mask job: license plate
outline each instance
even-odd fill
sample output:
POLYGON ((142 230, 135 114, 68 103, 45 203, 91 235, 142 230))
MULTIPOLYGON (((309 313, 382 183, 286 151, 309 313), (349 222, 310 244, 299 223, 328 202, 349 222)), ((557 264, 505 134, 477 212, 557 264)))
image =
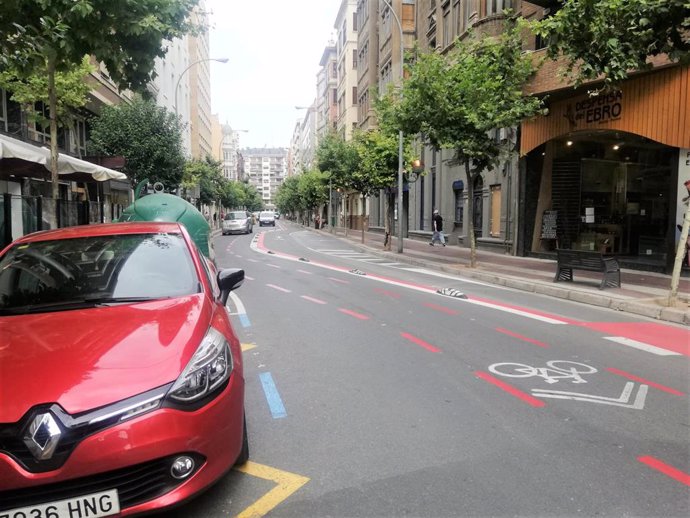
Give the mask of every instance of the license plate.
POLYGON ((117 490, 111 490, 48 503, 3 511, 0 511, 0 518, 99 518, 114 515, 120 512, 119 500, 117 490))

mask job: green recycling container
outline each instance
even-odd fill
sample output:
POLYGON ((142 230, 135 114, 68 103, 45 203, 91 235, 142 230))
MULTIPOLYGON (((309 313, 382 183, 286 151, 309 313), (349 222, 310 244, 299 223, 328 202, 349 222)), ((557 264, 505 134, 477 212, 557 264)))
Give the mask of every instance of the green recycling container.
POLYGON ((211 230, 209 224, 204 217, 192 204, 177 196, 165 193, 154 193, 139 198, 132 204, 124 210, 118 221, 123 222, 147 221, 179 222, 184 225, 201 252, 213 261, 214 257, 211 241, 211 230))

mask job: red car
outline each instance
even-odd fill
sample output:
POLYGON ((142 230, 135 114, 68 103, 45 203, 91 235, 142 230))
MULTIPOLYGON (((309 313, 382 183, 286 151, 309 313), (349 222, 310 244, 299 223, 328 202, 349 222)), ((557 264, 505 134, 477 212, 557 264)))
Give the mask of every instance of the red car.
POLYGON ((0 518, 42 518, 126 516, 179 504, 211 486, 235 464, 246 462, 248 455, 241 348, 224 307, 230 292, 244 282, 243 270, 219 270, 201 254, 183 226, 178 223, 119 223, 76 227, 36 233, 15 241, 0 253, 0 518))

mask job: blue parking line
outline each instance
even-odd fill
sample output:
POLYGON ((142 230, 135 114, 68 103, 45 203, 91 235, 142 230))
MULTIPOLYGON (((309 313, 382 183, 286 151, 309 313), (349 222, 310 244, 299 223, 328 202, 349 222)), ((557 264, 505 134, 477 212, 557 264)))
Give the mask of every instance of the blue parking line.
POLYGON ((238 316, 242 325, 244 328, 252 326, 251 325, 250 320, 246 314, 239 314, 238 316))
POLYGON ((286 417, 287 413, 270 372, 265 372, 260 374, 260 378, 265 395, 272 415, 274 419, 286 417))

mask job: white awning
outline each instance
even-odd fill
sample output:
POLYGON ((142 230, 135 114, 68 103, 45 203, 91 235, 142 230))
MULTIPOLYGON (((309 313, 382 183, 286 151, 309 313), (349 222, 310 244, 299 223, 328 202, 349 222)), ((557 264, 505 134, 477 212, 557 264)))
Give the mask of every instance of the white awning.
MULTIPOLYGON (((4 135, 0 135, 0 160, 7 158, 10 159, 18 159, 43 165, 46 170, 50 171, 50 150, 45 147, 40 147, 4 135)), ((123 173, 89 162, 67 155, 60 153, 58 160, 58 174, 63 175, 67 175, 77 173, 83 173, 90 174, 94 180, 100 181, 115 180, 126 180, 127 176, 123 173)))

